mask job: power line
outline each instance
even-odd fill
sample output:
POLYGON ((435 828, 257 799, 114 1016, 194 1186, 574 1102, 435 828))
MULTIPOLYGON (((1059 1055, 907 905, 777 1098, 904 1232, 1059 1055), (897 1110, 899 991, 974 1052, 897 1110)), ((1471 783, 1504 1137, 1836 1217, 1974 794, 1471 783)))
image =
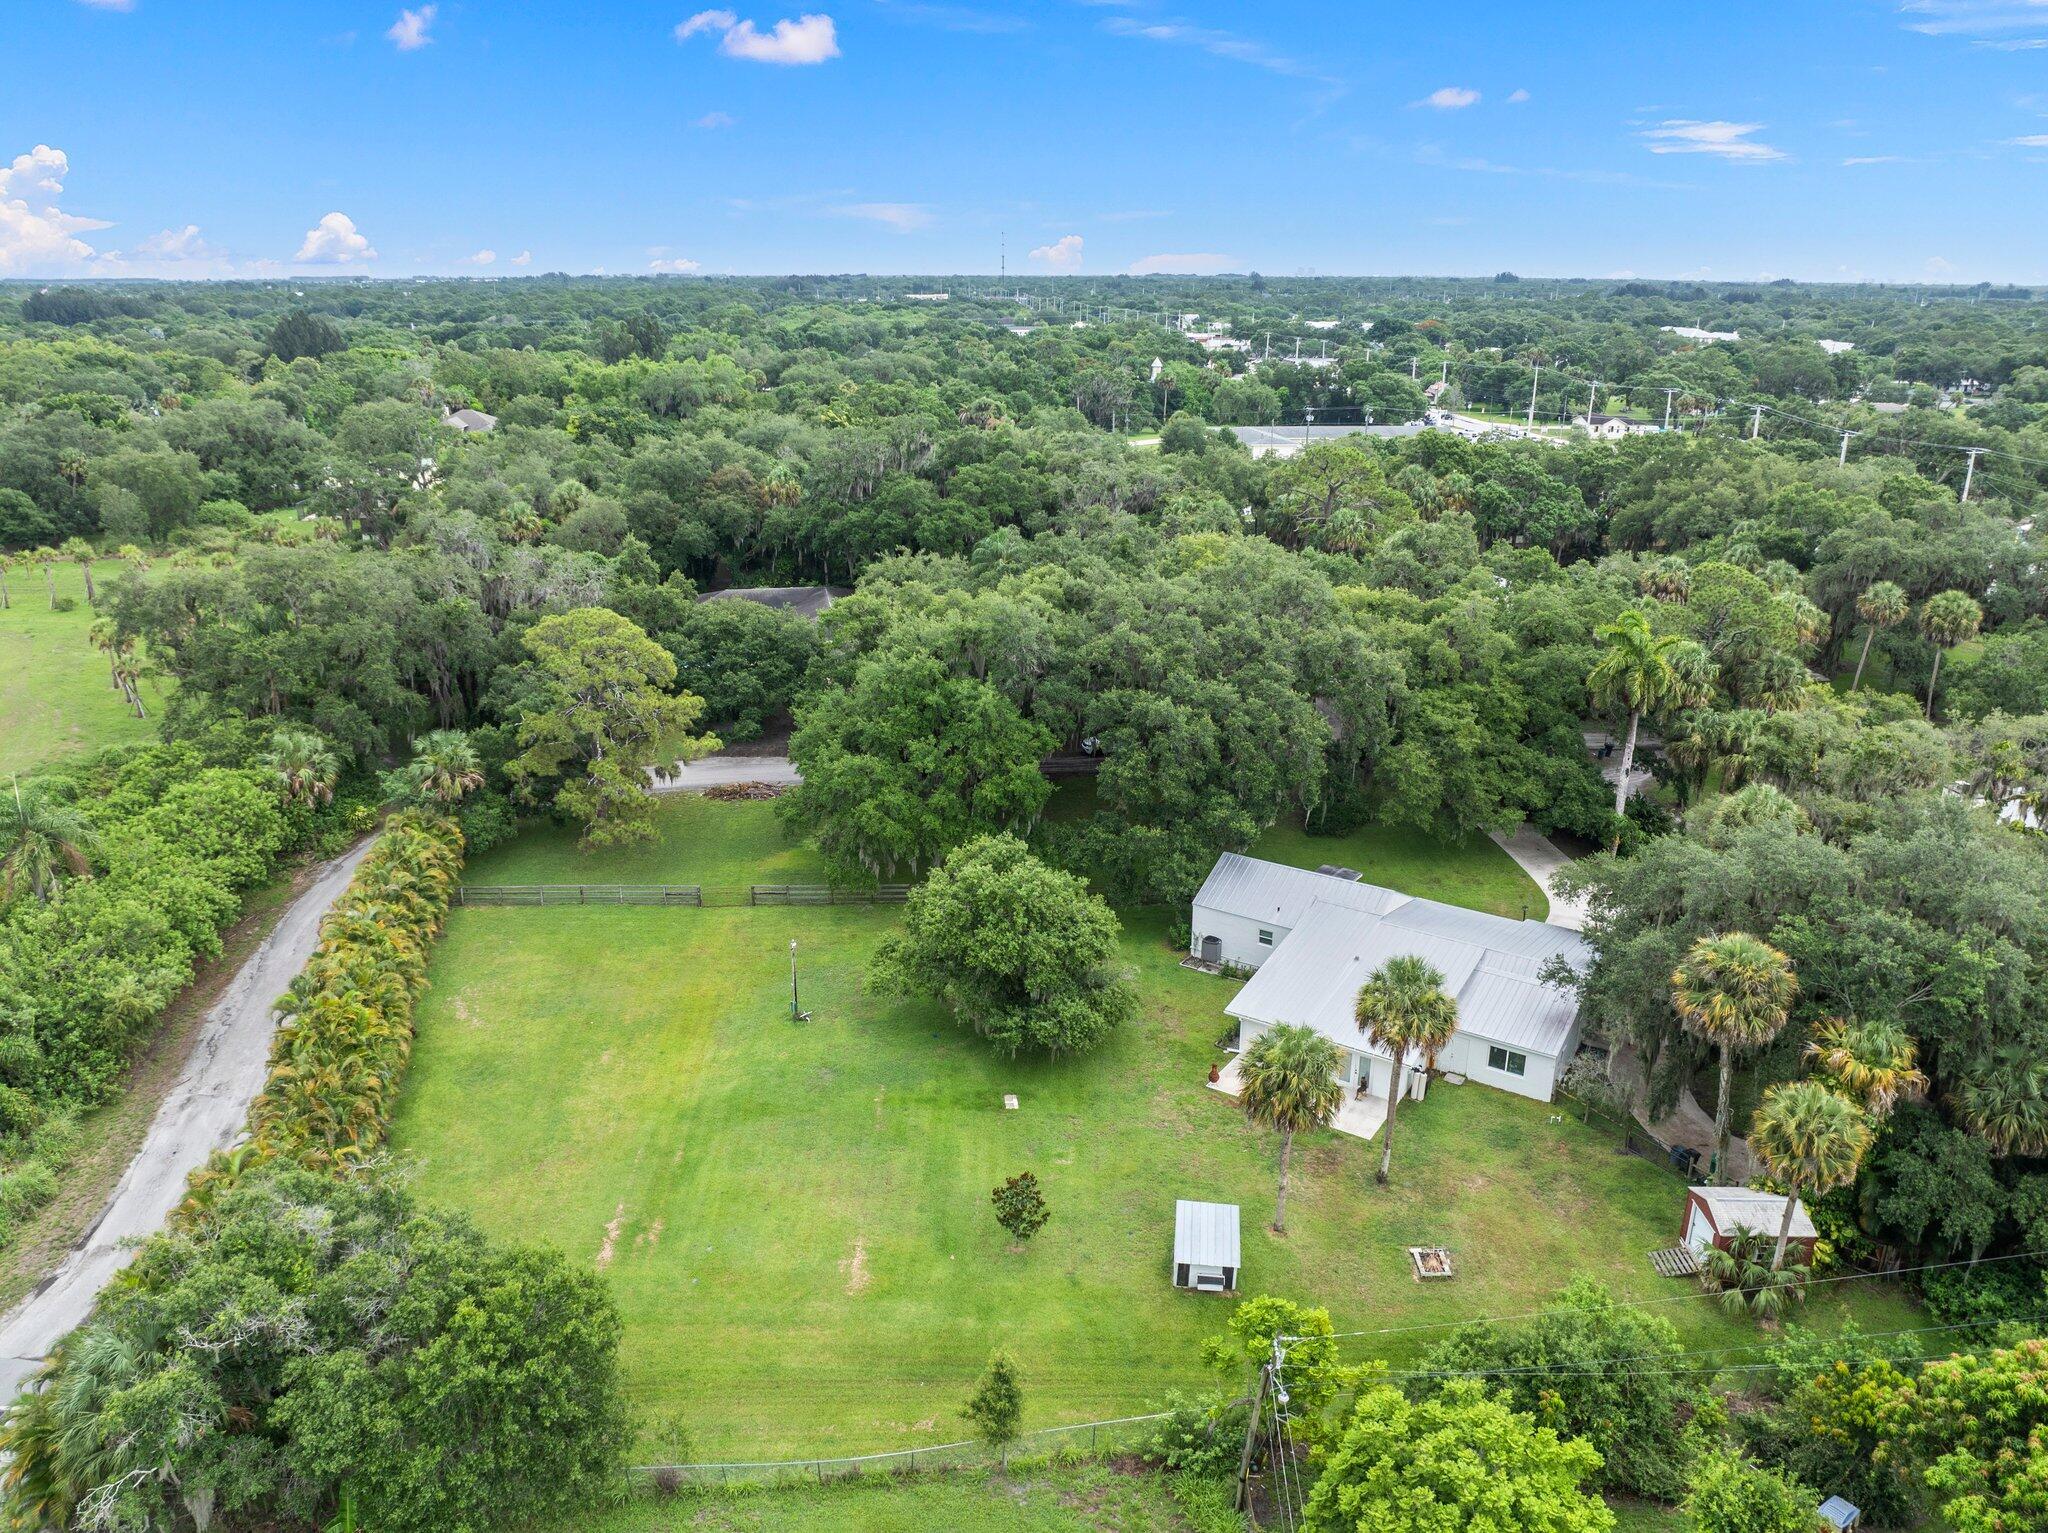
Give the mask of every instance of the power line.
MULTIPOLYGON (((1544 1317, 1546 1310, 1534 1310, 1520 1313, 1329 1333, 1323 1337, 1281 1336, 1281 1341, 1328 1340, 1400 1334, 1477 1325, 1505 1324, 1544 1317)), ((1890 1279, 1912 1273, 2027 1259, 2048 1259, 2048 1250, 2033 1250, 1971 1261, 1950 1261, 1899 1268, 1887 1273, 1851 1273, 1831 1277, 1810 1279, 1805 1286, 1810 1288, 1846 1282, 1890 1279)), ((1617 1308, 1641 1309, 1714 1297, 1704 1289, 1646 1300, 1615 1299, 1610 1302, 1617 1308)))

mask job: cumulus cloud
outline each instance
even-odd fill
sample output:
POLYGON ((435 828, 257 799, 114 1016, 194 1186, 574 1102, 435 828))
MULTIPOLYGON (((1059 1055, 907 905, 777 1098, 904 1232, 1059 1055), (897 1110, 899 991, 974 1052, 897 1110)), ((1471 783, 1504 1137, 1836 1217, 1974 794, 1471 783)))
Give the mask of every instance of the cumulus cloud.
POLYGON ((1135 262, 1127 269, 1131 275, 1164 274, 1191 275, 1212 275, 1230 270, 1242 264, 1237 257, 1219 253, 1152 254, 1135 262))
POLYGON ((1077 269, 1081 266, 1084 240, 1079 234, 1067 234, 1048 244, 1031 249, 1028 253, 1030 259, 1041 262, 1055 270, 1070 271, 1077 269))
POLYGON ((378 254, 348 216, 337 211, 323 216, 315 227, 308 230, 294 260, 306 264, 346 264, 377 259, 378 254))
POLYGON ((1657 154, 1706 154, 1733 160, 1757 162, 1787 158, 1781 150, 1752 138, 1763 129, 1764 124, 1673 119, 1644 130, 1641 135, 1650 151, 1657 154))
POLYGON ((435 19, 438 7, 432 3, 414 9, 402 9, 398 18, 384 35, 401 51, 413 51, 433 43, 429 30, 435 19))
POLYGON ((482 248, 461 259, 461 264, 481 266, 487 266, 493 264, 497 259, 497 254, 492 248, 482 248))
POLYGON ((737 119, 725 112, 715 110, 704 114, 693 121, 692 126, 700 129, 713 130, 726 128, 734 125, 737 119))
POLYGON ((0 168, 0 274, 74 270, 93 262, 98 252, 78 235, 111 226, 105 221, 66 213, 59 205, 70 166, 65 152, 41 143, 0 168))
POLYGON ((879 223, 904 234, 927 226, 933 222, 933 216, 928 208, 920 204, 885 202, 870 202, 842 206, 834 210, 841 215, 879 223))
POLYGON ((699 11, 674 28, 674 37, 680 44, 700 34, 718 34, 720 51, 730 57, 776 65, 815 65, 840 55, 832 16, 808 13, 775 21, 767 32, 760 31, 751 19, 742 19, 729 9, 699 11))
POLYGON ((1923 264, 1926 274, 1931 277, 1939 278, 1953 273, 1955 269, 1953 263, 1943 256, 1929 256, 1923 264))
POLYGON ((521 250, 519 253, 510 258, 510 264, 521 267, 527 266, 532 261, 532 254, 530 250, 521 250))
POLYGON ((701 270, 701 263, 693 259, 678 256, 676 257, 657 257, 648 263, 648 271, 684 274, 694 273, 701 270))
POLYGON ((1482 96, 1478 90, 1464 87, 1447 86, 1435 90, 1416 104, 1442 110, 1456 110, 1470 107, 1478 103, 1482 96))
POLYGON ((1524 104, 1531 100, 1531 93, 1526 89, 1517 88, 1506 99, 1509 104, 1524 104))
POLYGON ((197 224, 188 224, 176 229, 165 229, 138 242, 131 253, 130 257, 167 262, 210 262, 222 259, 225 252, 203 239, 197 224))

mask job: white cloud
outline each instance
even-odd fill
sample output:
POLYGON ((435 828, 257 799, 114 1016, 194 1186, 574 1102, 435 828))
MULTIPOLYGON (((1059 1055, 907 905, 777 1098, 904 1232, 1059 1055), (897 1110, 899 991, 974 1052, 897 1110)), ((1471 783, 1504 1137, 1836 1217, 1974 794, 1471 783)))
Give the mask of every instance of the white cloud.
POLYGON ((2048 18, 2048 0, 1907 0, 1898 7, 1902 14, 1921 18, 1905 23, 1910 30, 1930 35, 1990 35, 2039 25, 2048 18))
POLYGON ((487 266, 493 264, 498 259, 495 251, 489 248, 483 248, 462 259, 461 264, 481 266, 487 266))
POLYGON ((521 267, 529 265, 532 259, 532 254, 530 250, 521 250, 519 253, 510 258, 510 264, 521 267))
POLYGON ((89 8, 122 12, 127 12, 133 9, 134 0, 77 0, 89 8))
POLYGON ((687 274, 701 271, 701 263, 695 260, 683 257, 655 258, 648 263, 648 271, 687 274))
POLYGON ((714 110, 706 113, 693 121, 692 126, 701 129, 714 130, 733 126, 737 119, 727 112, 714 110))
POLYGON ((437 13, 438 5, 428 4, 415 9, 402 9, 398 18, 384 35, 401 51, 414 51, 434 42, 429 32, 437 13))
POLYGON ((2010 52, 2018 52, 2048 49, 2048 37, 1999 40, 1978 40, 1972 46, 2010 52))
POLYGON ((1125 16, 1115 16, 1101 23, 1103 29, 1113 34, 1157 42, 1195 47, 1210 54, 1287 76, 1310 79, 1333 85, 1339 83, 1288 56, 1278 53, 1253 40, 1224 31, 1178 21, 1148 22, 1125 16))
POLYGON ((78 236, 82 233, 111 227, 108 222, 65 213, 58 205, 70 167, 65 152, 41 143, 0 168, 0 275, 79 269, 98 258, 94 247, 78 236))
POLYGON ((165 229, 138 242, 129 257, 171 262, 196 261, 218 261, 225 253, 203 239, 197 224, 188 224, 176 229, 165 229))
POLYGON ((1930 256, 1923 264, 1926 274, 1931 277, 1942 277, 1954 273, 1954 264, 1942 256, 1930 256))
POLYGON ((777 65, 815 65, 840 55, 833 18, 825 14, 802 14, 797 19, 779 18, 766 33, 759 30, 751 19, 741 19, 728 8, 697 12, 673 30, 678 44, 702 33, 720 33, 720 51, 730 57, 777 65))
POLYGON ((1845 158, 1840 162, 1844 168, 1882 164, 1908 163, 1907 157, 1894 154, 1854 156, 1845 158))
POLYGON ((1653 154, 1707 154, 1734 160, 1758 162, 1785 159, 1785 154, 1773 146, 1754 140, 1752 136, 1763 129, 1764 124, 1674 119, 1642 131, 1642 136, 1653 154))
POLYGON ((2024 147, 2048 147, 2048 134, 2034 134, 2015 137, 2006 141, 2009 145, 2024 147))
POLYGON ((323 216, 315 227, 309 229, 294 259, 304 264, 343 264, 377 259, 378 253, 346 214, 336 211, 323 216))
POLYGON ((1437 89, 1415 104, 1443 110, 1456 110, 1470 107, 1478 103, 1482 94, 1476 89, 1448 86, 1437 89))
POLYGON ((1527 89, 1517 88, 1506 99, 1509 104, 1524 104, 1531 100, 1531 94, 1527 89))
POLYGON ((1164 274, 1214 275, 1243 265, 1236 256, 1217 253, 1186 253, 1182 254, 1157 254, 1135 261, 1128 269, 1131 275, 1164 274))
POLYGON ((1039 261, 1057 270, 1066 271, 1078 270, 1082 262, 1083 238, 1077 234, 1068 234, 1051 243, 1031 249, 1028 254, 1030 259, 1039 261))
POLYGON ((880 223, 902 233, 910 232, 927 226, 933 222, 933 216, 926 206, 919 204, 884 202, 869 202, 842 206, 832 210, 842 215, 880 223))

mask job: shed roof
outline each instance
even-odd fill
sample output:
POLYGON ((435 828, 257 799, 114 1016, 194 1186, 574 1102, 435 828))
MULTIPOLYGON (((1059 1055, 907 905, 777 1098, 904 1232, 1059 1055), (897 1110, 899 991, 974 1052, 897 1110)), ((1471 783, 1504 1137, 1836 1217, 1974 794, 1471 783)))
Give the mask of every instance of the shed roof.
POLYGON ((1578 1013, 1572 992, 1542 980, 1543 968, 1555 957, 1580 970, 1590 961, 1590 948, 1579 934, 1538 921, 1516 921, 1340 878, 1226 854, 1196 897, 1195 904, 1292 928, 1228 1007, 1229 1014, 1261 1022, 1306 1025, 1343 1046, 1371 1053, 1354 1019, 1358 988, 1390 957, 1419 955, 1444 975, 1444 989, 1458 1004, 1460 1031, 1515 1049, 1554 1057, 1566 1050, 1578 1013))
POLYGON ((1175 1264, 1236 1269, 1240 1266, 1239 1206, 1235 1205, 1186 1200, 1176 1200, 1175 1264))
POLYGON ((744 600, 814 619, 835 602, 850 593, 849 589, 824 586, 770 587, 749 588, 733 587, 706 594, 698 599, 703 602, 723 600, 744 600))
MULTIPOLYGON (((1705 1205, 1719 1232, 1725 1234, 1738 1227, 1775 1235, 1783 1218, 1785 1202, 1784 1195, 1740 1187, 1694 1186, 1688 1190, 1705 1205)), ((1795 1204, 1790 1234, 1795 1239, 1817 1239, 1817 1231, 1802 1204, 1795 1204)))
POLYGON ((1833 1528, 1844 1530, 1853 1528, 1861 1514, 1859 1507, 1839 1496, 1831 1496, 1819 1507, 1819 1516, 1833 1528))

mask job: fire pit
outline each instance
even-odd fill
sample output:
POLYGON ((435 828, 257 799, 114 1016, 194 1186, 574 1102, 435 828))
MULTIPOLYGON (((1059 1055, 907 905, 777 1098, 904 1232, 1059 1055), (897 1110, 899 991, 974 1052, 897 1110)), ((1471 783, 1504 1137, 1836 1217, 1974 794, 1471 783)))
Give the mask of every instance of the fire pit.
POLYGON ((1447 1280, 1453 1277, 1451 1254, 1448 1249, 1440 1247, 1410 1247, 1409 1252, 1418 1281, 1447 1280))

